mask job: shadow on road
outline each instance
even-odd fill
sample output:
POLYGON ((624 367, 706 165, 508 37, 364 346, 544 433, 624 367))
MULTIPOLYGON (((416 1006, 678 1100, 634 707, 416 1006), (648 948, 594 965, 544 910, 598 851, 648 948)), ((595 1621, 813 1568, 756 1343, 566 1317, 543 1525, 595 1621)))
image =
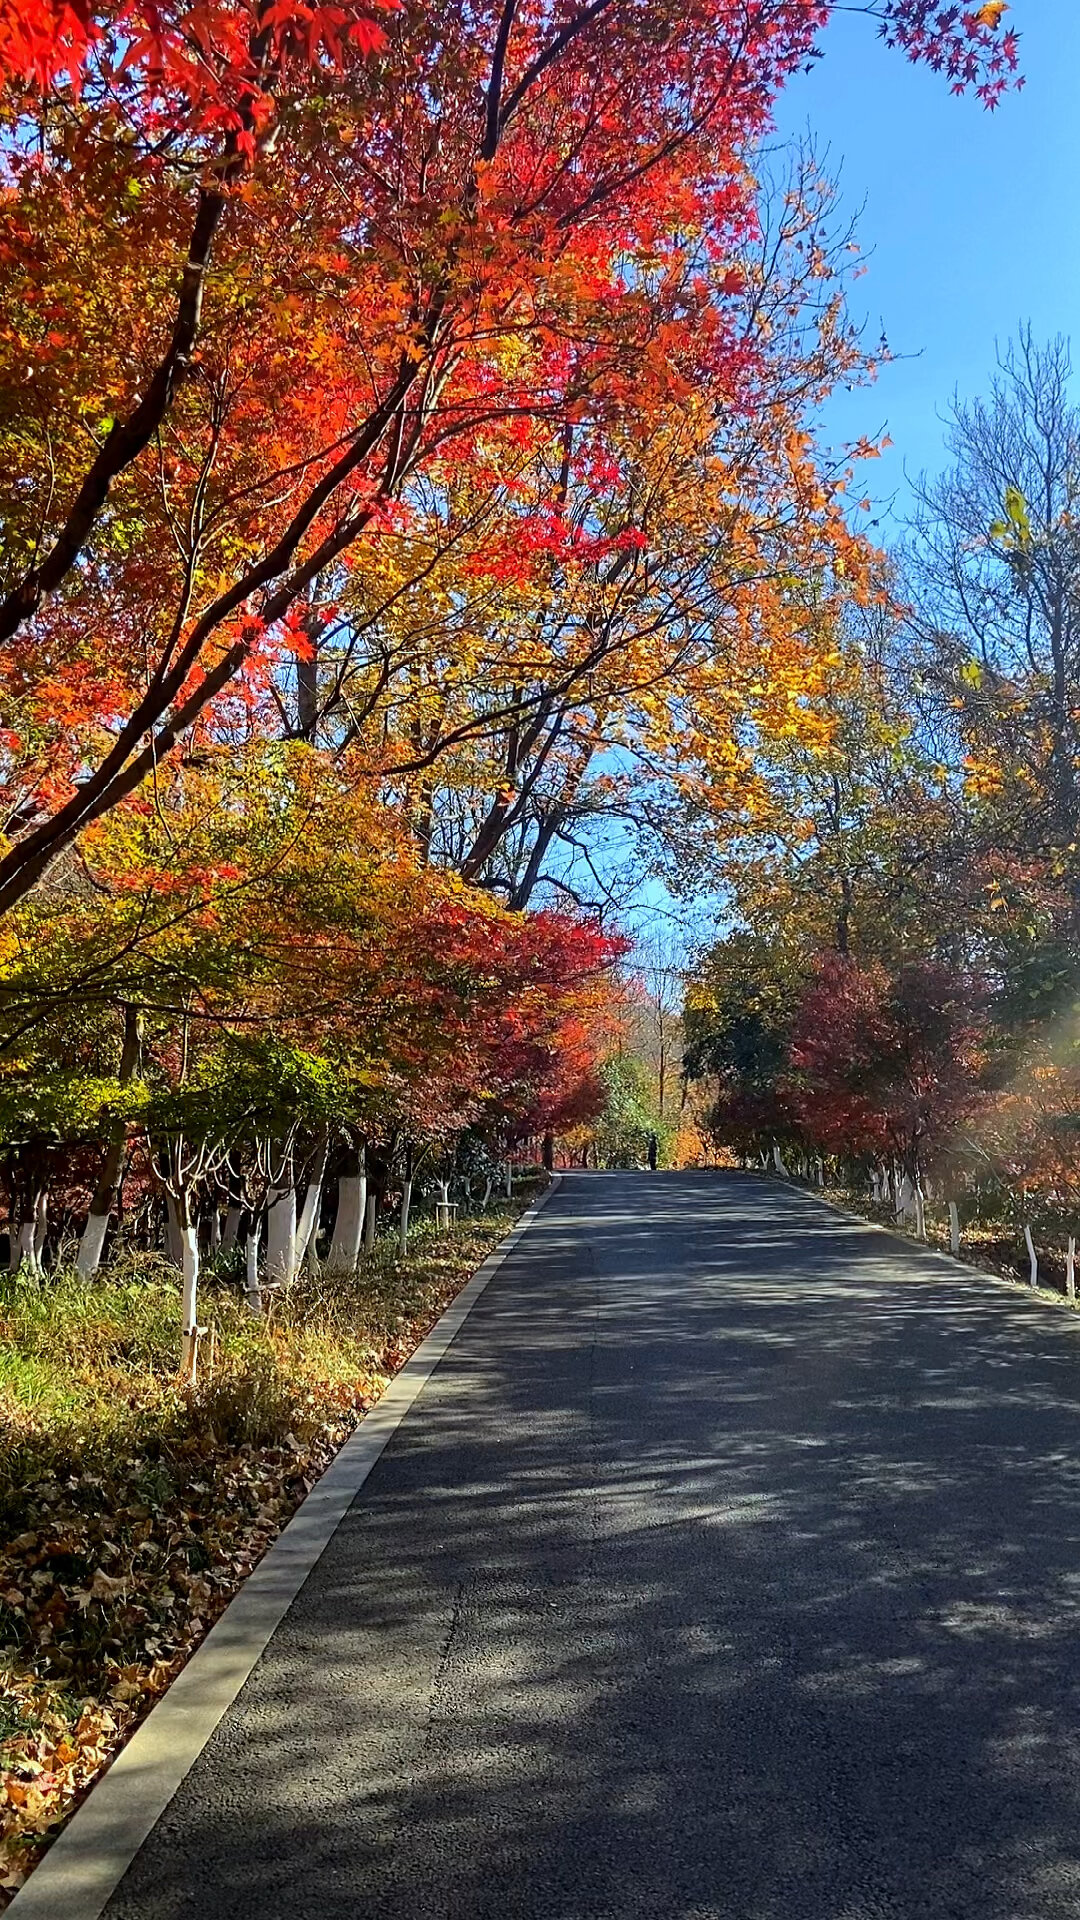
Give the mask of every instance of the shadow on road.
POLYGON ((652 1915, 688 1920, 1031 1920, 1079 1913, 1080 1539, 1080 1327, 1067 1317, 962 1276, 803 1197, 747 1177, 573 1175, 488 1291, 294 1606, 288 1620, 107 1911, 111 1920, 174 1920, 197 1909, 208 1920, 620 1920, 652 1915))

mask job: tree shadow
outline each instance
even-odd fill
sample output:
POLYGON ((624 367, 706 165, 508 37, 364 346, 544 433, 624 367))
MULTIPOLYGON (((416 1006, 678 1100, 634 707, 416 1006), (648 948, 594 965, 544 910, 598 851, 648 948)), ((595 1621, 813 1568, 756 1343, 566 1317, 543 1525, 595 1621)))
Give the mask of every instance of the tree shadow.
POLYGON ((245 1687, 107 1909, 109 1920, 169 1920, 197 1909, 211 1920, 405 1920, 608 1920, 664 1915, 676 1920, 1040 1920, 1079 1911, 1080 1595, 1080 1351, 1073 1321, 763 1182, 711 1174, 572 1176, 486 1291, 245 1687))

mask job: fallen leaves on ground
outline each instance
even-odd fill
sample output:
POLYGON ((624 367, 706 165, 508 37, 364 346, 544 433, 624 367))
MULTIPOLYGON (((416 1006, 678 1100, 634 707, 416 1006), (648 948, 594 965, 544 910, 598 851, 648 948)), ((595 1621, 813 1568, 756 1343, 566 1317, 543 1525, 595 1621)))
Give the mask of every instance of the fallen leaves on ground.
MULTIPOLYGON (((39 1390, 51 1362, 31 1333, 29 1306, 12 1286, 0 1310, 0 1506, 7 1538, 0 1562, 0 1904, 6 1904, 80 1799, 188 1658, 336 1453, 512 1219, 503 1211, 419 1242, 405 1263, 387 1255, 355 1284, 324 1281, 275 1304, 276 1322, 252 1329, 230 1295, 205 1296, 216 1334, 213 1373, 190 1395, 153 1364, 153 1333, 138 1325, 139 1293, 125 1291, 126 1358, 106 1330, 56 1407, 39 1390)), ((63 1343, 63 1312, 53 1314, 49 1353, 63 1343)), ((107 1278, 92 1290, 103 1315, 110 1306, 107 1278)), ((73 1314, 85 1303, 72 1282, 73 1314)), ((148 1296, 143 1318, 161 1309, 148 1296)))

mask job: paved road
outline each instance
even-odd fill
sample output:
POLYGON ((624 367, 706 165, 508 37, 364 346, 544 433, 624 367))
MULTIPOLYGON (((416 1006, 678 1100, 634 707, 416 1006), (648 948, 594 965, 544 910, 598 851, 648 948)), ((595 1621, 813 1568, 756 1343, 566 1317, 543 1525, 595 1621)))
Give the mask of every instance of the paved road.
POLYGON ((108 1907, 114 1920, 654 1920, 1077 1920, 1080 1904, 1080 1328, 1063 1314, 960 1275, 797 1194, 734 1175, 573 1175, 481 1299, 447 1361, 425 1390, 244 1690, 108 1907))

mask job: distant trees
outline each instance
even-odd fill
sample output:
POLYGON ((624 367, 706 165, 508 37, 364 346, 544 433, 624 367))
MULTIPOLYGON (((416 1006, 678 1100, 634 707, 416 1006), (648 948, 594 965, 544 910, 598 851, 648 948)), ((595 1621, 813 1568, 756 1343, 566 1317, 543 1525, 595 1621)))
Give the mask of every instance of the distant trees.
POLYGON ((1080 900, 1080 703, 1080 408, 1073 396, 1072 354, 1064 337, 1040 345, 1028 328, 1005 352, 987 398, 953 402, 945 441, 952 464, 939 478, 922 481, 901 583, 911 602, 909 633, 915 639, 920 698, 952 734, 956 756, 963 759, 973 797, 982 786, 985 847, 991 855, 1040 861, 1080 900))
POLYGON ((767 745, 755 761, 763 792, 744 832, 726 845, 716 870, 729 898, 729 931, 697 964, 687 995, 687 1072, 711 1091, 714 1138, 737 1149, 817 1173, 822 1159, 920 1218, 927 1185, 951 1203, 954 1241, 960 1214, 1010 1219, 1027 1231, 1075 1240, 1080 1163, 1076 1092, 1080 1017, 1080 814, 1080 536, 1080 421, 1067 342, 1038 343, 1028 330, 1004 353, 988 398, 954 404, 947 441, 952 463, 942 478, 923 483, 908 543, 891 561, 877 606, 853 606, 835 630, 835 659, 825 670, 822 732, 767 745))

